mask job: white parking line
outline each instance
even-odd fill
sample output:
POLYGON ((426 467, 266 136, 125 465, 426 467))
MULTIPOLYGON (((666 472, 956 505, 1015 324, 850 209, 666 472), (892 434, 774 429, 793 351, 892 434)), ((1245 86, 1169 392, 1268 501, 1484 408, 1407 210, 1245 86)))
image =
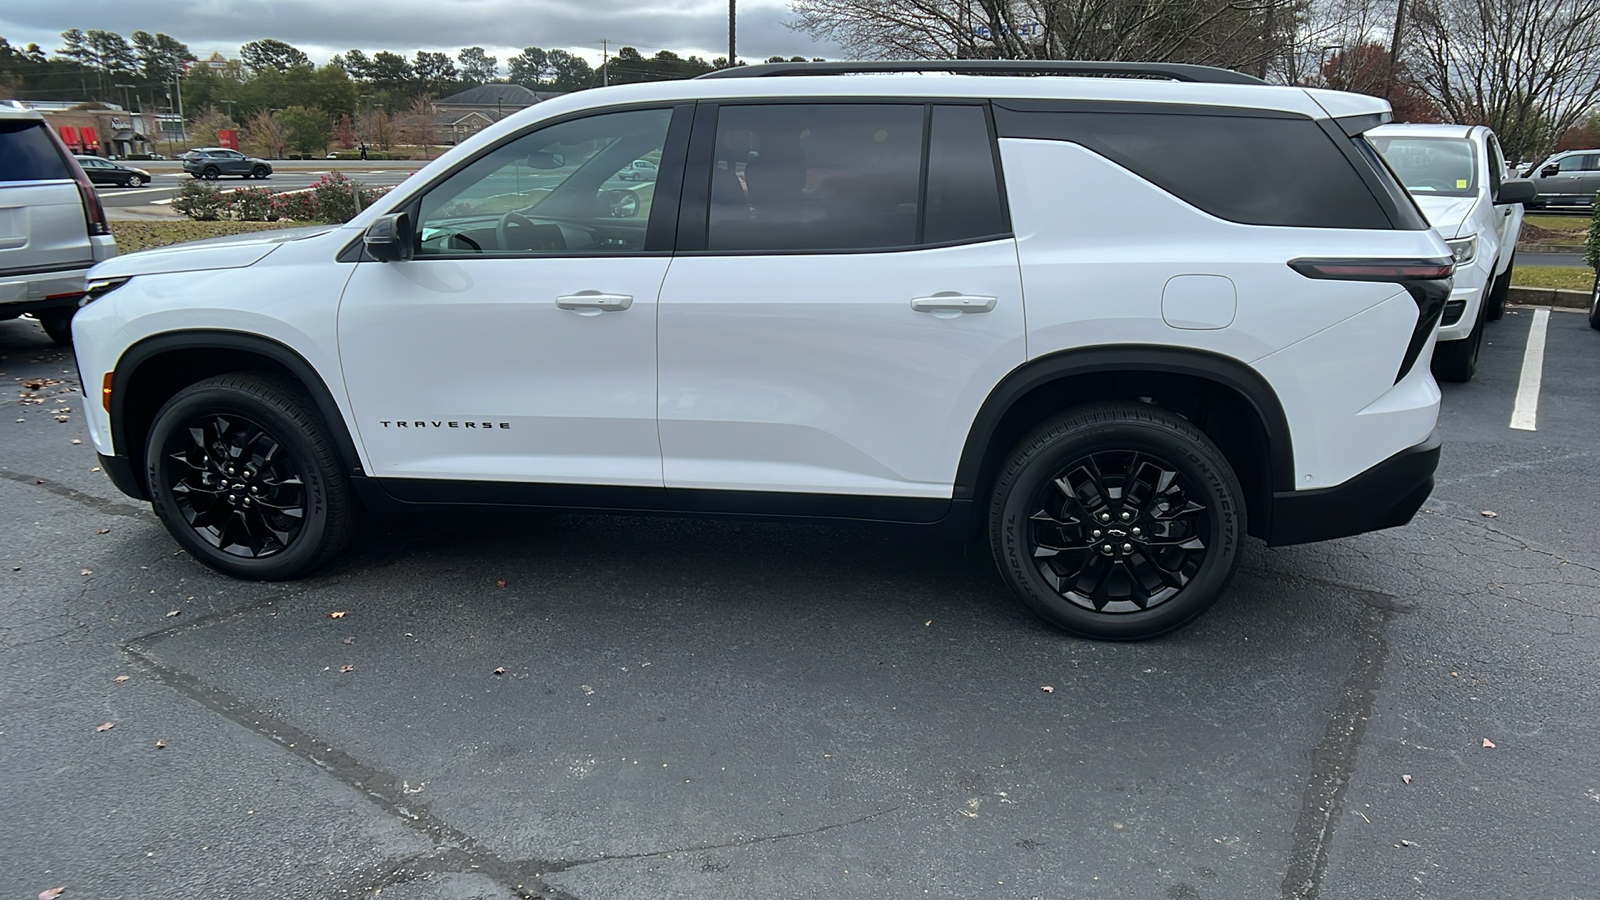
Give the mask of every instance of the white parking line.
POLYGON ((1518 389, 1509 427, 1518 430, 1535 431, 1547 329, 1550 312, 1548 308, 1535 309, 1529 332, 1518 389))

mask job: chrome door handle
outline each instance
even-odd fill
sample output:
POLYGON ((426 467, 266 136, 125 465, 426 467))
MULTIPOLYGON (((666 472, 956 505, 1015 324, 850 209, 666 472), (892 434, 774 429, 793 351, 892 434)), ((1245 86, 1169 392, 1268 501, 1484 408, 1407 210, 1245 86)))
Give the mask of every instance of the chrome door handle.
POLYGON ((931 296, 913 298, 910 302, 912 310, 920 312, 944 312, 981 313, 993 310, 999 298, 992 296, 968 295, 951 292, 941 292, 931 296))
POLYGON ((634 298, 630 295, 612 294, 589 290, 556 297, 557 308, 571 310, 582 310, 591 309, 609 311, 619 311, 629 309, 634 298))

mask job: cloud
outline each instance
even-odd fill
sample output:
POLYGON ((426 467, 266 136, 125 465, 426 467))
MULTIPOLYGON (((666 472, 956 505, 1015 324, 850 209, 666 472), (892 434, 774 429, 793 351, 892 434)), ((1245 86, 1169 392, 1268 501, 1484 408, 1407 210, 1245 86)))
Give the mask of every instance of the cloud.
MULTIPOLYGON (((524 46, 567 49, 598 61, 602 39, 610 39, 612 48, 628 44, 648 55, 665 48, 683 55, 726 56, 728 6, 721 0, 650 0, 628 4, 598 0, 373 0, 350 2, 323 0, 141 0, 78 0, 70 4, 16 4, 0 15, 0 32, 14 45, 36 42, 51 52, 60 45, 59 32, 71 28, 98 28, 128 35, 135 30, 168 33, 204 57, 214 50, 233 57, 242 43, 272 37, 297 46, 320 62, 345 49, 392 50, 409 56, 417 50, 457 52, 462 46, 483 46, 504 60, 524 46)), ((759 61, 773 55, 839 57, 839 47, 816 42, 784 25, 791 17, 784 0, 740 0, 738 14, 737 46, 740 59, 759 61)))

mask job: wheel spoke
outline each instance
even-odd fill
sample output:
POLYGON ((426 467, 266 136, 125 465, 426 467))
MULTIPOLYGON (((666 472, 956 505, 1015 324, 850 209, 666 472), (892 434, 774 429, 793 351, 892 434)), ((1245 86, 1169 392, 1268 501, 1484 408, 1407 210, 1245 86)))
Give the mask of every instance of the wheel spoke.
POLYGON ((270 556, 289 548, 302 531, 307 513, 304 480, 292 456, 284 452, 284 443, 259 424, 243 416, 228 413, 205 415, 172 432, 164 452, 166 464, 164 478, 173 503, 187 524, 202 541, 230 556, 253 558, 270 556))

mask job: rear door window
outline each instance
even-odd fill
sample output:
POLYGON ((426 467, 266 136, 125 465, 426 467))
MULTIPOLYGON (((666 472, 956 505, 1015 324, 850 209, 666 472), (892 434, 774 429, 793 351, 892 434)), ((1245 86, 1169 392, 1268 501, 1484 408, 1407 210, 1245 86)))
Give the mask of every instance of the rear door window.
POLYGON ((1002 196, 993 143, 985 109, 979 106, 934 106, 930 126, 927 198, 923 243, 935 244, 1002 236, 1010 232, 1002 196))
POLYGON ((32 120, 0 121, 0 182, 15 182, 69 179, 73 177, 61 155, 42 123, 32 120))

